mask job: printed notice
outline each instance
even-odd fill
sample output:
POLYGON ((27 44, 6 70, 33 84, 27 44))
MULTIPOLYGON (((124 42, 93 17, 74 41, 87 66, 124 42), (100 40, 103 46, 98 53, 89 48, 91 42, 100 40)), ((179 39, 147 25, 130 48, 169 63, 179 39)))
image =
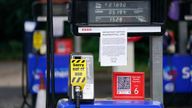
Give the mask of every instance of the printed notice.
POLYGON ((53 32, 54 36, 58 37, 61 36, 65 35, 64 32, 64 21, 67 21, 68 20, 67 17, 54 17, 53 20, 53 32))
POLYGON ((119 31, 112 29, 110 30, 103 31, 101 32, 100 43, 100 50, 99 55, 100 53, 100 59, 99 57, 101 64, 101 66, 122 66, 127 65, 127 32, 124 30, 121 31, 117 30, 119 31))

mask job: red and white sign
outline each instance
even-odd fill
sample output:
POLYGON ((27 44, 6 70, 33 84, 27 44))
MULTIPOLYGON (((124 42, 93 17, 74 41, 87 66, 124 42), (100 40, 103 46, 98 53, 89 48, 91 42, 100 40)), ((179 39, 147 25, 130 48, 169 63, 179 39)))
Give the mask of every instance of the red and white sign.
POLYGON ((127 33, 143 33, 148 32, 152 33, 161 32, 161 27, 159 26, 154 26, 146 27, 148 26, 145 26, 141 27, 79 27, 78 29, 78 33, 100 33, 104 30, 109 31, 111 30, 112 32, 113 30, 117 31, 119 31, 117 30, 122 31, 122 29, 126 30, 127 33))
POLYGON ((67 54, 71 54, 73 50, 73 43, 72 39, 56 39, 55 42, 55 54, 60 54, 64 55, 67 54))
POLYGON ((113 72, 113 99, 122 100, 144 100, 145 94, 145 89, 144 91, 145 83, 144 76, 144 72, 113 72))

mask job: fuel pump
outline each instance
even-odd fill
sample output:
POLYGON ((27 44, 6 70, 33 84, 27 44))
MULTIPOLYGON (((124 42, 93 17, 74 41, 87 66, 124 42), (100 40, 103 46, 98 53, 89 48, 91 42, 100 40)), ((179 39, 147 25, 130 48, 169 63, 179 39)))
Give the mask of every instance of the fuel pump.
MULTIPOLYGON (((115 107, 128 108, 163 108, 162 82, 162 36, 160 35, 164 34, 165 28, 164 29, 165 15, 165 0, 110 0, 72 0, 70 6, 70 21, 72 31, 75 36, 87 36, 91 37, 96 36, 100 37, 101 40, 103 37, 107 37, 106 40, 113 35, 122 37, 127 41, 127 38, 124 37, 138 35, 150 35, 150 57, 151 65, 150 63, 151 75, 151 100, 138 101, 112 100, 101 100, 97 99, 91 103, 81 103, 81 107, 88 108, 92 107, 97 108, 111 108, 115 107)), ((58 108, 74 108, 74 103, 70 102, 76 100, 76 106, 78 107, 79 102, 86 100, 94 100, 94 92, 91 92, 94 83, 92 82, 92 86, 89 85, 89 82, 93 81, 93 66, 93 57, 89 55, 79 54, 78 55, 72 54, 71 57, 70 81, 69 86, 70 90, 69 96, 71 100, 60 100, 57 105, 58 108), (79 76, 83 77, 83 72, 87 74, 87 81, 83 88, 82 83, 77 85, 73 84, 73 78, 79 76), (85 60, 86 64, 83 71, 81 71, 80 63, 72 63, 76 61, 81 61, 85 60), (75 69, 82 73, 75 74, 75 69), (89 96, 89 99, 85 98, 85 94, 89 96), (77 68, 71 67, 73 66, 77 66, 77 68), (92 78, 88 78, 91 76, 92 78), (86 73, 85 71, 86 67, 86 73), (74 74, 74 76, 71 75, 74 74)), ((102 43, 114 43, 119 40, 116 38, 112 41, 99 41, 102 43)), ((116 62, 117 58, 108 59, 112 62, 116 62)), ((130 77, 125 78, 118 78, 121 79, 126 79, 130 84, 130 77)), ((134 82, 138 82, 138 78, 137 80, 134 82)), ((129 86, 125 89, 130 88, 129 86)), ((110 54, 106 53, 110 56, 110 54)))
POLYGON ((76 107, 79 108, 80 106, 80 102, 92 102, 94 99, 94 81, 93 64, 93 55, 89 54, 71 54, 70 61, 70 66, 69 83, 69 97, 72 101, 76 101, 76 107))

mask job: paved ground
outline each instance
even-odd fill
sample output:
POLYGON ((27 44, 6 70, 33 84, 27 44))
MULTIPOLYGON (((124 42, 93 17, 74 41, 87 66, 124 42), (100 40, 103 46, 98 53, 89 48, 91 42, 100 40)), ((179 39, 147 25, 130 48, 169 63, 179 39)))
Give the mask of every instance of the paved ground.
MULTIPOLYGON (((17 61, 10 61, 4 62, 0 61, 0 108, 21 108, 22 101, 21 90, 21 62, 17 61)), ((110 98, 111 96, 111 78, 110 80, 111 74, 109 73, 105 73, 105 75, 101 74, 96 74, 95 77, 96 78, 95 85, 95 91, 96 97, 103 98, 107 97, 110 98)), ((181 108, 192 108, 192 106, 188 107, 178 107, 181 108)), ((175 107, 170 107, 173 108, 177 108, 175 107)), ((147 87, 146 89, 148 89, 147 87)), ((148 94, 147 92, 146 94, 148 94)))
POLYGON ((20 108, 21 106, 22 101, 21 94, 19 89, 21 88, 17 87, 1 87, 0 90, 0 108, 20 108))
POLYGON ((17 61, 11 61, 13 62, 9 61, 3 62, 1 60, 0 65, 0 81, 1 79, 0 83, 0 87, 19 87, 21 84, 21 62, 17 61), (11 79, 13 80, 10 80, 11 79))
POLYGON ((22 102, 21 91, 21 62, 17 61, 13 61, 15 62, 0 62, 0 108, 20 108, 22 102))
MULTIPOLYGON (((21 73, 22 66, 20 61, 5 61, 7 62, 0 61, 0 108, 20 108, 23 101, 21 93, 21 73)), ((102 74, 97 77, 99 80, 97 80, 95 85, 96 85, 95 92, 96 90, 96 97, 102 98, 107 97, 111 97, 111 79, 108 77, 112 76, 108 73, 104 75, 102 75, 102 74), (102 86, 106 85, 105 86, 105 87, 102 86), (108 90, 105 89, 107 88, 108 90), (105 80, 102 80, 103 79, 105 80)), ((32 97, 29 97, 29 101, 31 98, 32 97)))

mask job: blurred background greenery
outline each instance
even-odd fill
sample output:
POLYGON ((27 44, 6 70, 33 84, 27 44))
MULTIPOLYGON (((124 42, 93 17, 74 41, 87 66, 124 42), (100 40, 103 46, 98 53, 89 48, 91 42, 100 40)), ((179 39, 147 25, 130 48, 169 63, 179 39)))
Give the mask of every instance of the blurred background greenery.
POLYGON ((0 0, 0 60, 7 60, 20 59, 22 55, 22 46, 23 28, 24 20, 32 18, 32 10, 31 5, 33 1, 34 0, 0 0))
MULTIPOLYGON (((33 0, 0 0, 0 38, 1 36, 0 43, 0 60, 7 60, 20 59, 22 54, 22 38, 24 33, 23 29, 24 21, 28 19, 32 19, 32 4, 33 0)), ((98 39, 94 38, 86 38, 83 44, 86 44, 84 48, 84 51, 88 51, 93 50, 93 52, 98 53, 98 39), (94 40, 96 39, 97 41, 94 40)), ((144 52, 143 56, 144 55, 148 52, 147 48, 142 42, 142 44, 138 44, 135 46, 141 50, 138 50, 144 52)), ((167 26, 169 26, 170 29, 174 29, 173 30, 177 28, 174 22, 168 21, 167 26)), ((169 2, 172 0, 167 0, 169 4, 169 2)), ((141 58, 141 55, 138 57, 141 58)), ((98 57, 97 55, 94 57, 98 57)))
MULTIPOLYGON (((28 19, 32 20, 32 4, 33 0, 8 0, 10 1, 4 0, 0 0, 0 38, 1 36, 0 43, 0 60, 21 60, 22 56, 22 40, 24 33, 24 29, 23 24, 24 26, 24 21, 28 19)), ((135 44, 135 49, 136 53, 135 57, 136 61, 135 60, 136 71, 142 71, 147 72, 148 70, 148 61, 149 53, 148 38, 145 38, 135 44), (142 52, 142 54, 139 53, 142 52)), ((91 37, 85 37, 82 44, 83 48, 83 52, 90 52, 94 54, 96 67, 97 71, 102 71, 103 68, 98 68, 99 66, 98 58, 99 48, 99 38, 95 37, 89 38, 91 37)), ((177 28, 174 22, 172 20, 172 22, 168 20, 167 26, 168 26, 173 30, 177 28)), ((169 3, 172 0, 168 0, 169 3)))

